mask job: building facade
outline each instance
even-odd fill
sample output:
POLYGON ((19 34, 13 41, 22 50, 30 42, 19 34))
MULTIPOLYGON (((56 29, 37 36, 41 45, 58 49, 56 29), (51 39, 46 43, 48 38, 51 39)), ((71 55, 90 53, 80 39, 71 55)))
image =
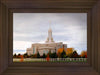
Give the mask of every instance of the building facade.
POLYGON ((36 43, 32 44, 31 48, 27 48, 26 52, 27 52, 28 55, 36 54, 38 51, 41 57, 44 53, 46 54, 50 51, 52 52, 50 53, 57 52, 59 48, 63 48, 63 46, 66 51, 67 47, 67 44, 63 44, 63 42, 54 42, 52 35, 52 31, 50 27, 48 31, 48 36, 46 41, 44 41, 46 42, 42 44, 40 43, 36 43))

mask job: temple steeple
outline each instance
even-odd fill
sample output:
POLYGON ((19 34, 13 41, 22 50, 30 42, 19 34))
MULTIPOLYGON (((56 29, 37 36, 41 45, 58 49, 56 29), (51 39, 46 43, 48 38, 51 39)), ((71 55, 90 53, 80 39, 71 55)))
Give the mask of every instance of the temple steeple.
POLYGON ((52 35, 52 31, 51 27, 49 27, 47 40, 46 39, 46 43, 50 43, 54 42, 53 39, 52 35))

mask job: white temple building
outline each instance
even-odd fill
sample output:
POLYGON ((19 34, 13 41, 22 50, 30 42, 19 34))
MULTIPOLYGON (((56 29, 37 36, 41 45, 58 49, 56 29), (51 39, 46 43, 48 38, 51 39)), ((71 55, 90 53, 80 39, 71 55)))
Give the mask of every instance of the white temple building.
POLYGON ((46 42, 42 44, 40 43, 36 43, 32 44, 31 48, 27 48, 27 51, 26 51, 28 55, 36 54, 38 51, 39 53, 42 57, 43 53, 47 54, 50 50, 52 52, 50 53, 56 52, 58 52, 56 51, 60 48, 63 48, 63 46, 66 51, 67 47, 67 44, 63 44, 63 42, 56 42, 53 40, 52 33, 52 29, 50 27, 48 31, 48 36, 46 41, 44 41, 46 42))

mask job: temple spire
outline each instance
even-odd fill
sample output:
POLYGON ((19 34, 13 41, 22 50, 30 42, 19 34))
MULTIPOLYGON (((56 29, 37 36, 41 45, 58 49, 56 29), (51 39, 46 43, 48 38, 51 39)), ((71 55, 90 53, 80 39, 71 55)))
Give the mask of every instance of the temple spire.
POLYGON ((48 36, 46 42, 46 43, 50 43, 54 42, 53 39, 52 34, 52 30, 50 25, 49 24, 48 36))

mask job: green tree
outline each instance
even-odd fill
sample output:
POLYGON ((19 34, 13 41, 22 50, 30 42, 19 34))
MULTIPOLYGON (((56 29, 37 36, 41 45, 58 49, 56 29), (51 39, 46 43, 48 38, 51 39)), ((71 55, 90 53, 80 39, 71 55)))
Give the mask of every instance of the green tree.
POLYGON ((16 58, 17 54, 16 56, 16 52, 13 56, 13 58, 16 58))
POLYGON ((40 55, 38 51, 37 54, 37 58, 40 58, 40 55))
POLYGON ((56 52, 52 53, 51 54, 51 58, 57 58, 57 56, 56 52))
POLYGON ((34 58, 34 57, 33 53, 31 56, 30 54, 30 58, 34 58))
POLYGON ((19 59, 21 55, 21 54, 19 52, 18 57, 19 59))
POLYGON ((55 57, 53 58, 57 58, 58 57, 56 52, 54 52, 55 57))
POLYGON ((51 58, 51 54, 52 54, 50 49, 49 53, 48 53, 50 58, 51 58))
POLYGON ((42 57, 45 58, 46 58, 46 56, 44 52, 42 57))
POLYGON ((23 56, 24 58, 28 58, 29 57, 27 53, 26 52, 23 56))
POLYGON ((37 58, 37 54, 33 54, 32 57, 33 58, 37 58))
POLYGON ((61 54, 61 58, 66 58, 66 53, 63 49, 63 52, 61 54))

